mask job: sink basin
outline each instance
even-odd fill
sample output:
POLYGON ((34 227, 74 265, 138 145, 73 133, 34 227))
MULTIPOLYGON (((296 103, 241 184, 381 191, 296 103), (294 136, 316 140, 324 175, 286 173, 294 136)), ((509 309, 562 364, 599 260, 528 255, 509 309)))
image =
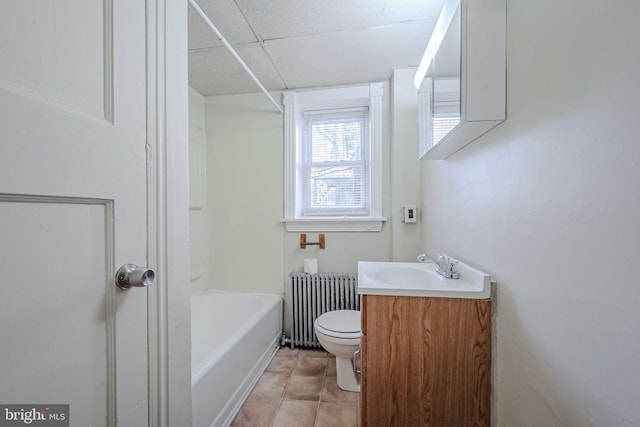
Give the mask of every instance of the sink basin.
POLYGON ((358 266, 358 286, 360 294, 439 297, 475 299, 487 299, 491 297, 491 280, 490 276, 464 263, 458 262, 457 268, 460 274, 460 279, 447 279, 437 273, 435 264, 431 263, 391 262, 371 262, 359 261, 358 266))
POLYGON ((439 286, 437 285, 445 279, 441 276, 435 274, 435 268, 431 268, 434 264, 428 265, 416 263, 397 263, 390 262, 386 263, 363 263, 366 267, 363 272, 367 278, 377 282, 386 286, 405 288, 433 288, 439 286))

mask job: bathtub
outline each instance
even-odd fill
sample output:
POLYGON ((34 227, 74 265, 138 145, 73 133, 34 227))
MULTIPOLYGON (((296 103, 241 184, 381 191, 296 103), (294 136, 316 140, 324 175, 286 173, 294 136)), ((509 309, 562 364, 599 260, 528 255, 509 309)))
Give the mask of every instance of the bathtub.
POLYGON ((245 293, 209 290, 192 295, 191 300, 192 364, 192 414, 194 427, 226 426, 230 424, 255 383, 266 368, 278 347, 282 332, 282 297, 278 295, 245 293))

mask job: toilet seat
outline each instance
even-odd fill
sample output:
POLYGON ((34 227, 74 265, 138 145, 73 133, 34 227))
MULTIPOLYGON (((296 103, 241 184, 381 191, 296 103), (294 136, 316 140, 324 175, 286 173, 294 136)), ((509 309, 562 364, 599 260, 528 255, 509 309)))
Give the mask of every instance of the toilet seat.
POLYGON ((355 310, 336 310, 334 311, 327 312, 318 317, 314 323, 318 331, 328 336, 345 339, 360 339, 361 333, 360 312, 355 310))

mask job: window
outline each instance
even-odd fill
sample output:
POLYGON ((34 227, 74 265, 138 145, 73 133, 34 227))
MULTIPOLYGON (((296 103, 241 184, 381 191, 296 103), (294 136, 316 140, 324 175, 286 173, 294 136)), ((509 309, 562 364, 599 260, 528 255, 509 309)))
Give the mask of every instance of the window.
POLYGON ((326 112, 316 112, 305 114, 303 118, 303 148, 301 153, 305 158, 301 164, 302 169, 303 203, 302 212, 303 216, 326 215, 369 215, 368 188, 370 171, 369 153, 368 110, 354 111, 336 111, 330 110, 326 112))
POLYGON ((381 161, 382 83, 364 86, 285 93, 285 215, 283 219, 289 231, 379 231, 385 218, 381 217, 381 161))
POLYGON ((432 144, 435 145, 460 123, 460 101, 443 102, 438 103, 434 103, 432 110, 433 112, 432 125, 432 144))
POLYGON ((432 115, 432 144, 436 145, 458 125, 460 121, 461 112, 460 95, 460 82, 459 78, 433 78, 432 83, 431 101, 432 105, 431 109, 432 115))

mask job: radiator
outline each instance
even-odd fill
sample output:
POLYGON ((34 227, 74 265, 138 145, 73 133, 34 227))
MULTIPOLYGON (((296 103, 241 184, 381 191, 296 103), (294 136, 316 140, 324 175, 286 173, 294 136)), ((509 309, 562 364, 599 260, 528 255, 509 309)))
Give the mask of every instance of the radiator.
POLYGON ((292 330, 291 335, 291 349, 296 346, 321 348, 314 330, 314 320, 325 312, 344 309, 355 310, 360 310, 360 299, 358 294, 357 273, 320 273, 312 274, 297 272, 291 272, 290 277, 292 302, 290 310, 292 330))

